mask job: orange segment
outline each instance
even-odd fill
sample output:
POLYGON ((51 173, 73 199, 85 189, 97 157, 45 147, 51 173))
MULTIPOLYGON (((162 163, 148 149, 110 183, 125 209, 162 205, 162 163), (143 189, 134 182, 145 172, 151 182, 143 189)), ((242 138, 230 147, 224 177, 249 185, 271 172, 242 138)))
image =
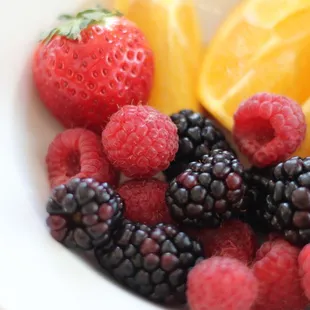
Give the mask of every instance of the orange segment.
POLYGON ((229 35, 229 41, 219 49, 215 48, 211 44, 208 56, 209 59, 215 58, 216 61, 208 63, 208 69, 207 82, 212 84, 212 96, 218 98, 223 95, 223 91, 228 89, 242 78, 244 73, 248 71, 252 63, 252 58, 264 42, 270 38, 270 35, 268 31, 262 31, 244 22, 241 22, 231 29, 231 33, 229 35), (215 84, 214 79, 225 74, 225 79, 217 80, 215 84))
POLYGON ((227 129, 231 130, 233 125, 233 115, 239 105, 242 101, 256 93, 265 91, 282 94, 291 97, 301 104, 310 96, 310 89, 308 81, 310 73, 310 0, 248 0, 242 2, 230 15, 218 30, 205 53, 198 86, 198 96, 201 102, 227 129))
POLYGON ((196 96, 196 87, 198 80, 198 76, 201 59, 202 42, 198 23, 194 7, 193 0, 117 0, 117 8, 124 7, 128 7, 126 16, 137 24, 145 34, 154 52, 156 64, 155 71, 154 86, 150 100, 150 104, 166 114, 170 114, 184 108, 199 110, 199 105, 196 96))
POLYGON ((125 0, 127 1, 121 0, 114 0, 114 8, 121 12, 122 14, 126 15, 128 11, 129 3, 130 0, 125 0))
POLYGON ((243 14, 245 18, 250 24, 255 25, 261 28, 269 29, 273 29, 279 23, 288 18, 289 19, 294 14, 310 7, 309 1, 305 0, 276 0, 272 1, 264 0, 251 0, 246 3, 243 14))

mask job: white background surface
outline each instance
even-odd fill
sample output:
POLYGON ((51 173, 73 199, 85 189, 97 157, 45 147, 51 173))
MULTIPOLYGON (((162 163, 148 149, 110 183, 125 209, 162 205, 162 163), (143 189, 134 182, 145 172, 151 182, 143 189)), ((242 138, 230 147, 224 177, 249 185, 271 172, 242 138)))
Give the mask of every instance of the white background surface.
MULTIPOLYGON (((45 172, 44 157, 49 142, 61 128, 48 114, 36 98, 31 84, 30 63, 31 53, 41 31, 46 29, 60 13, 71 12, 88 4, 81 0, 1 0, 0 25, 0 183, 0 310, 78 310, 103 309, 150 310, 159 308, 142 300, 113 284, 81 258, 66 250, 51 238, 45 225, 45 202, 48 195, 48 186, 45 172)), ((196 0, 206 41, 211 36, 215 28, 226 13, 238 0, 196 0)))

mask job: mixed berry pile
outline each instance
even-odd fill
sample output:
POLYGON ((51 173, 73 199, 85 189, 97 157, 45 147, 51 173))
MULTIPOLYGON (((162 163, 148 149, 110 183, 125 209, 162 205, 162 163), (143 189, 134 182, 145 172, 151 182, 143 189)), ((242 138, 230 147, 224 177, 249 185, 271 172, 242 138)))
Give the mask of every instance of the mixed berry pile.
POLYGON ((41 100, 68 129, 57 135, 50 145, 46 157, 47 170, 52 192, 47 204, 47 223, 53 237, 67 247, 93 253, 99 265, 122 285, 155 302, 167 304, 182 304, 187 302, 191 310, 246 310, 250 309, 287 310, 303 310, 310 300, 310 212, 310 158, 301 158, 292 156, 305 137, 306 125, 300 106, 290 98, 266 93, 257 94, 241 103, 234 116, 233 138, 238 149, 234 150, 211 119, 195 111, 183 110, 168 117, 147 104, 153 73, 153 56, 142 33, 128 20, 105 10, 96 9, 81 13, 75 17, 66 17, 67 28, 57 28, 38 46, 33 67, 35 81, 41 100), (244 166, 238 157, 238 150, 249 159, 251 166, 244 166), (68 27, 70 22, 81 23, 78 29, 68 27), (98 49, 98 39, 106 42, 98 49))

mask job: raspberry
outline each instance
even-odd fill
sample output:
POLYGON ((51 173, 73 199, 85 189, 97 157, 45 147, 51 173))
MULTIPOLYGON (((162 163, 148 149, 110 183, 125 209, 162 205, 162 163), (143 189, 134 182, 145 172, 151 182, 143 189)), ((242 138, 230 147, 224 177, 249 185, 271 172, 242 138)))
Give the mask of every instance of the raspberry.
POLYGON ((49 146, 46 158, 46 162, 49 180, 52 188, 65 183, 72 178, 93 178, 99 182, 107 182, 112 185, 116 184, 118 179, 118 175, 105 156, 100 142, 100 138, 96 136, 93 132, 83 129, 78 128, 67 130, 57 135, 49 146))
POLYGON ((201 262, 192 269, 188 276, 187 300, 191 310, 204 310, 208 309, 217 310, 249 310, 253 304, 257 296, 258 288, 257 280, 249 268, 242 263, 235 259, 216 256, 201 262))
POLYGON ((177 128, 167 115, 162 114, 150 106, 129 106, 125 106, 112 116, 102 134, 102 142, 108 158, 114 166, 120 170, 128 177, 150 177, 161 171, 166 169, 174 158, 178 148, 178 141, 177 128))
POLYGON ((298 259, 299 249, 289 244, 288 242, 281 239, 276 239, 271 241, 265 242, 257 252, 256 257, 256 261, 253 266, 253 272, 259 282, 260 287, 259 296, 253 310, 304 310, 307 304, 307 300, 302 290, 299 276, 298 275, 298 259))
POLYGON ((301 251, 298 258, 299 269, 299 273, 301 278, 301 282, 304 292, 308 299, 310 299, 310 244, 304 247, 301 251))
POLYGON ((168 187, 168 183, 153 179, 148 180, 134 180, 124 183, 118 190, 119 195, 122 197, 126 206, 126 210, 124 215, 127 219, 149 225, 155 225, 160 223, 164 223, 168 224, 172 222, 165 200, 165 193, 168 187))
POLYGON ((248 99, 240 105, 234 116, 234 124, 233 133, 234 139, 241 152, 245 154, 253 164, 259 167, 270 166, 286 159, 296 150, 304 139, 306 131, 305 117, 300 106, 292 100, 283 96, 265 93, 259 93, 248 99))
POLYGON ((254 257, 257 246, 257 241, 254 233, 250 226, 238 220, 231 220, 224 223, 219 229, 207 230, 203 231, 198 238, 203 244, 206 257, 214 256, 218 256, 234 258, 246 264, 251 263, 254 257))

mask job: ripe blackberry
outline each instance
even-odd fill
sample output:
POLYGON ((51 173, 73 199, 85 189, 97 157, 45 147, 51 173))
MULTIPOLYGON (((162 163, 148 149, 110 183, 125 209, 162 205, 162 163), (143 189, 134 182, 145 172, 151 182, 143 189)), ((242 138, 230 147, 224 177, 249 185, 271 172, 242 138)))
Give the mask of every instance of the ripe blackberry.
POLYGON ((212 121, 199 113, 188 110, 182 110, 178 113, 171 115, 171 119, 178 128, 179 144, 179 148, 175 159, 165 173, 168 179, 171 180, 187 168, 188 164, 193 161, 199 160, 203 155, 208 154, 211 150, 218 149, 231 150, 231 149, 224 136, 218 128, 216 128, 212 121))
POLYGON ((243 208, 245 212, 236 215, 239 219, 248 223, 256 232, 266 233, 270 232, 269 226, 263 216, 263 211, 265 206, 267 202, 266 199, 268 192, 268 188, 271 177, 271 169, 267 168, 263 169, 253 167, 245 171, 244 177, 247 187, 244 198, 244 204, 243 208))
POLYGON ((172 304, 179 303, 185 303, 186 299, 185 295, 186 289, 187 274, 194 265, 203 259, 203 253, 201 245, 173 226, 163 224, 159 224, 153 227, 125 220, 122 225, 115 233, 112 240, 109 244, 99 246, 95 248, 95 255, 100 265, 111 274, 116 280, 143 296, 155 302, 172 304))
POLYGON ((112 231, 121 221, 124 207, 122 200, 118 194, 110 187, 108 183, 99 183, 92 179, 83 179, 75 178, 68 182, 53 189, 51 196, 48 201, 46 210, 49 214, 46 224, 50 227, 52 236, 67 247, 72 248, 79 248, 85 250, 89 250, 99 244, 104 244, 109 241, 112 231))
POLYGON ((273 229, 282 233, 288 241, 296 245, 304 245, 310 242, 310 157, 304 158, 294 157, 277 165, 273 170, 273 182, 270 182, 268 189, 267 203, 263 211, 263 215, 273 229))
POLYGON ((209 153, 211 154, 203 156, 201 162, 193 162, 189 164, 188 169, 179 175, 170 184, 166 194, 166 200, 172 216, 176 221, 188 226, 203 227, 218 227, 223 219, 227 219, 231 217, 233 212, 239 212, 243 204, 243 200, 246 187, 243 179, 244 169, 242 165, 232 152, 220 150, 214 150, 209 153))

